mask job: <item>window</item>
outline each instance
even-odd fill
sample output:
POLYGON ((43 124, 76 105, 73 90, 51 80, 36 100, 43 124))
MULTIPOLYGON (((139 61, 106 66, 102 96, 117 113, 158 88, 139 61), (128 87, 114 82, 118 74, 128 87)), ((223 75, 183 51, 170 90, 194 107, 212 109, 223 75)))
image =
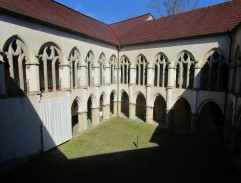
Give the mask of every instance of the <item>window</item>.
POLYGON ((93 51, 89 51, 86 57, 87 67, 87 80, 88 86, 92 85, 94 84, 93 80, 94 82, 94 77, 92 75, 92 70, 94 58, 94 56, 92 52, 93 51))
POLYGON ((190 54, 189 53, 185 51, 178 55, 178 60, 176 63, 176 87, 179 88, 186 88, 191 89, 193 88, 194 76, 194 57, 190 54))
POLYGON ((75 48, 71 51, 70 56, 70 61, 71 69, 70 73, 71 79, 71 88, 78 88, 80 85, 80 77, 78 73, 80 61, 80 55, 79 51, 75 48))
POLYGON ((6 43, 4 47, 5 57, 4 55, 5 67, 4 66, 5 74, 5 80, 6 92, 8 96, 12 96, 21 95, 28 92, 29 84, 26 74, 26 63, 28 59, 27 49, 25 45, 21 40, 16 37, 11 37, 6 43))
POLYGON ((39 57, 40 61, 40 90, 43 91, 55 91, 59 89, 61 89, 61 81, 59 77, 59 66, 61 61, 60 58, 61 53, 59 49, 55 46, 51 44, 45 44, 40 51, 39 57))
POLYGON ((130 80, 129 76, 130 72, 130 64, 129 59, 125 56, 123 56, 121 60, 121 65, 120 63, 121 69, 121 83, 124 84, 129 84, 130 80))
POLYGON ((99 72, 100 76, 100 80, 98 81, 100 81, 100 85, 106 84, 105 83, 104 71, 105 63, 105 55, 103 53, 100 55, 99 62, 99 68, 100 74, 99 72))
POLYGON ((137 59, 136 72, 136 84, 139 85, 146 85, 147 83, 147 61, 145 57, 141 55, 141 57, 140 55, 137 59))
POLYGON ((110 63, 109 61, 110 67, 110 83, 113 84, 116 82, 116 58, 113 54, 110 59, 110 63))
POLYGON ((156 86, 165 87, 167 86, 168 72, 168 64, 166 56, 162 54, 158 54, 156 58, 155 65, 155 70, 154 85, 156 86))

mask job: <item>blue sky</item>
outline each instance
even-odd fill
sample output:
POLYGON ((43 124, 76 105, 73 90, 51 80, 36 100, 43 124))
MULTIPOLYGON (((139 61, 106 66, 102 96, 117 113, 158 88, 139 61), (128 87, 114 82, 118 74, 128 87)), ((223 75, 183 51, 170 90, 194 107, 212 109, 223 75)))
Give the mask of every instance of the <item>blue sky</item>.
MULTIPOLYGON (((121 21, 130 18, 144 14, 149 13, 150 11, 147 7, 148 3, 149 5, 149 0, 54 0, 62 4, 82 13, 91 17, 107 24, 109 24, 121 21)), ((229 0, 199 0, 199 3, 200 7, 203 7, 212 5, 228 1, 229 0)), ((158 15, 152 12, 151 12, 157 19, 158 15)))

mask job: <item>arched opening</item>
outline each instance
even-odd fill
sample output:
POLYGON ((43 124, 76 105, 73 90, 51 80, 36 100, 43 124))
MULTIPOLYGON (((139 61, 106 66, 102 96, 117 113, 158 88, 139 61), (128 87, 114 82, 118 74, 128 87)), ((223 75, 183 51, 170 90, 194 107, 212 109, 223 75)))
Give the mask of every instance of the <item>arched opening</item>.
POLYGON ((219 91, 225 91, 227 87, 228 79, 228 67, 226 63, 224 61, 221 67, 220 82, 219 91))
POLYGON ((209 76, 209 65, 207 61, 201 70, 201 89, 204 90, 208 90, 208 86, 209 76))
POLYGON ((90 96, 87 102, 87 119, 88 123, 92 123, 92 106, 93 106, 91 97, 90 96))
POLYGON ((155 86, 166 87, 167 85, 167 81, 168 71, 167 64, 168 64, 166 56, 163 54, 158 54, 156 58, 155 65, 155 73, 154 84, 155 86))
POLYGON ((8 96, 19 96, 23 95, 28 92, 28 83, 29 85, 26 75, 26 61, 28 56, 28 52, 26 47, 24 43, 17 37, 12 37, 5 44, 3 49, 5 54, 4 58, 5 64, 4 70, 5 77, 6 91, 8 96))
POLYGON ((144 94, 139 93, 141 94, 138 94, 136 101, 136 117, 143 121, 147 120, 146 119, 146 101, 144 96, 142 95, 144 94))
POLYGON ((129 117, 129 98, 126 92, 123 92, 121 98, 121 112, 124 116, 129 117))
POLYGON ((72 136, 76 136, 76 135, 78 131, 78 112, 79 108, 77 100, 74 100, 73 104, 72 102, 71 111, 72 127, 72 136))
POLYGON ((206 134, 213 136, 217 136, 221 138, 223 133, 223 128, 224 118, 223 113, 219 105, 212 101, 209 101, 202 106, 200 113, 200 132, 206 134))
POLYGON ((99 62, 98 60, 99 64, 99 84, 101 85, 105 84, 104 81, 105 83, 104 79, 105 81, 104 73, 105 61, 105 57, 104 53, 102 53, 99 58, 99 62))
POLYGON ((103 110, 104 98, 104 94, 102 94, 100 98, 99 105, 100 103, 100 120, 103 120, 103 110))
POLYGON ((114 112, 114 91, 113 91, 110 96, 110 112, 113 116, 114 112))
POLYGON ((162 96, 158 95, 155 100, 154 104, 153 113, 153 120, 163 126, 165 126, 166 120, 166 105, 165 101, 162 96))
POLYGON ((181 53, 180 53, 176 62, 176 87, 179 88, 186 88, 191 89, 193 88, 194 76, 194 58, 189 52, 185 51, 181 53))
MULTIPOLYGON (((110 66, 110 83, 113 84, 114 84, 116 75, 116 59, 115 55, 112 55, 109 62, 110 66)), ((123 73, 121 71, 121 78, 123 78, 123 74, 122 76, 123 73)), ((122 79, 121 80, 122 82, 122 79)))
POLYGON ((54 91, 60 89, 61 89, 61 82, 59 76, 59 67, 61 60, 61 53, 59 49, 54 45, 50 43, 48 43, 41 47, 39 54, 39 59, 40 65, 39 69, 40 83, 40 87, 42 92, 50 91, 54 91))
POLYGON ((79 81, 80 83, 80 77, 79 73, 80 67, 79 69, 80 59, 80 54, 76 47, 74 48, 73 48, 71 52, 69 57, 70 63, 70 76, 71 76, 70 78, 71 88, 78 88, 80 84, 79 81))
POLYGON ((136 71, 136 84, 139 85, 146 85, 147 83, 147 61, 145 57, 141 55, 142 56, 139 56, 137 60, 136 71))
POLYGON ((180 98, 176 103, 174 106, 174 128, 184 130, 190 132, 191 126, 191 108, 188 102, 184 98, 180 98))
POLYGON ((86 57, 87 67, 87 75, 86 73, 87 77, 87 82, 88 86, 90 86, 95 82, 93 81, 94 79, 92 75, 92 70, 94 59, 94 53, 93 55, 92 51, 89 51, 86 57))

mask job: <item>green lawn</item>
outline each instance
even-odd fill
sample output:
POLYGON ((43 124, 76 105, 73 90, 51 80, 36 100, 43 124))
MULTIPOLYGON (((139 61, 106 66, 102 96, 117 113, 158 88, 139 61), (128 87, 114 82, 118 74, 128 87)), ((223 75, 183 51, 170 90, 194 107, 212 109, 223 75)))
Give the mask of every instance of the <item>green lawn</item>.
POLYGON ((232 169, 231 162, 223 147, 219 144, 187 135, 178 133, 164 129, 154 127, 154 126, 121 118, 117 118, 108 121, 76 138, 44 154, 38 158, 11 172, 0 179, 1 182, 39 182, 43 183, 50 182, 137 182, 155 182, 172 183, 170 182, 185 183, 191 182, 200 183, 207 183, 211 182, 216 183, 222 182, 227 183, 236 182, 240 182, 238 175, 232 169), (139 136, 139 149, 134 144, 137 136, 139 136))

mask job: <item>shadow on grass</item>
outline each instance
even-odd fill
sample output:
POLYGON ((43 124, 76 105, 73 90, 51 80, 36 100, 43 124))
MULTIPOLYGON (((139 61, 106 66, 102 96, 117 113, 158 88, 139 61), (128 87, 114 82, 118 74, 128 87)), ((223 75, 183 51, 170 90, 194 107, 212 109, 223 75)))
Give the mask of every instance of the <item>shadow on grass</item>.
POLYGON ((169 182, 167 183, 175 182, 182 183, 195 182, 203 182, 207 183, 212 182, 241 182, 237 174, 230 172, 231 163, 224 149, 221 145, 186 135, 180 134, 163 129, 157 128, 149 142, 160 144, 158 147, 144 148, 139 148, 135 150, 124 151, 79 158, 73 159, 67 159, 61 151, 56 148, 44 154, 40 157, 29 163, 7 174, 1 178, 0 182, 87 182, 169 182))

